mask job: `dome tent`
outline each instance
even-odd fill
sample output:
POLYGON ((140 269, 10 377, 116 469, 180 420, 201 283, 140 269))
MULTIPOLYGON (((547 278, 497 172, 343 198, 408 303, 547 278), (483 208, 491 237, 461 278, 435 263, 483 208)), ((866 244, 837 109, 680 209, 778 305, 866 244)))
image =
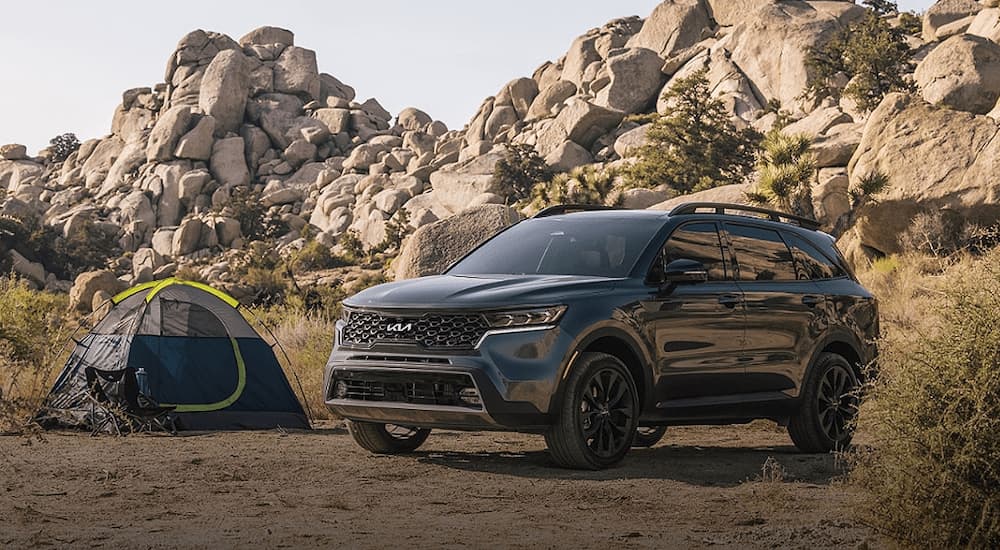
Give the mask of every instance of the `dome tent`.
POLYGON ((309 422, 278 362, 273 350, 241 315, 239 302, 230 296, 204 284, 172 278, 136 286, 114 297, 110 311, 85 337, 78 341, 39 414, 39 419, 44 425, 92 427, 92 408, 86 371, 117 371, 134 368, 140 391, 163 406, 173 408, 172 416, 178 428, 200 430, 229 429, 309 428, 309 422))

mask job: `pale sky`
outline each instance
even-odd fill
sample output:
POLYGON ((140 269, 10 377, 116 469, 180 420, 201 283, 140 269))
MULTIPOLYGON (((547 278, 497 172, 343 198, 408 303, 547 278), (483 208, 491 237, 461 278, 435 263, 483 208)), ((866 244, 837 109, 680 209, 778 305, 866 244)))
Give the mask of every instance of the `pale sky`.
MULTIPOLYGON (((186 0, 152 3, 117 0, 101 1, 64 1, 14 2, 4 6, 4 27, 0 34, 0 51, 5 52, 0 71, 0 143, 25 143, 33 154, 57 134, 74 131, 82 140, 109 134, 112 115, 125 89, 161 83, 167 59, 181 36, 196 28, 224 32, 236 39, 255 27, 274 24, 294 31, 296 44, 316 51, 320 69, 356 88, 360 100, 375 96, 392 114, 415 105, 454 128, 461 128, 475 112, 483 98, 495 94, 504 83, 518 76, 529 76, 537 66, 564 54, 574 37, 613 18, 634 15, 647 16, 660 0, 509 0, 500 3, 465 0, 384 0, 307 2, 303 0, 240 1, 186 0)), ((900 9, 921 11, 933 0, 901 0, 900 9)))

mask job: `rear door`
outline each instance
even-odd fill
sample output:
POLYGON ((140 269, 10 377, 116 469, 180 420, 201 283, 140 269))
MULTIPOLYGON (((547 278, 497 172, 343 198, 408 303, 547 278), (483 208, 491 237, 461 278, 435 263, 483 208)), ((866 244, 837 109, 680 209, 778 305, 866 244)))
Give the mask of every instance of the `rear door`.
POLYGON ((822 290, 809 276, 798 269, 792 251, 779 231, 769 227, 755 224, 725 223, 725 231, 737 268, 738 287, 743 293, 746 311, 746 344, 743 355, 747 375, 744 393, 779 392, 794 390, 797 386, 818 336, 823 330, 825 302, 822 290))
POLYGON ((641 303, 647 338, 656 345, 656 393, 658 402, 735 394, 741 391, 745 375, 739 357, 742 350, 745 324, 742 296, 736 284, 732 267, 726 261, 716 222, 692 222, 679 226, 667 240, 648 278, 650 283, 662 283, 663 269, 672 260, 687 259, 700 261, 708 269, 709 281, 700 283, 678 284, 665 288, 641 303))

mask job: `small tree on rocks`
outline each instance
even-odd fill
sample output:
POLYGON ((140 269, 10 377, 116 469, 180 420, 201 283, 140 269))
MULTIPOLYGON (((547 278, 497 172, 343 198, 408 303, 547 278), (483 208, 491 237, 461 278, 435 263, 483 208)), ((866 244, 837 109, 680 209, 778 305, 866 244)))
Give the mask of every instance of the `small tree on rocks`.
POLYGON ((548 181, 552 178, 553 174, 544 160, 538 153, 533 146, 525 144, 508 144, 504 157, 496 163, 493 174, 493 181, 502 188, 509 190, 507 198, 511 203, 528 197, 536 183, 548 181))
POLYGON ((826 44, 810 48, 806 62, 811 72, 804 96, 813 98, 830 97, 838 98, 840 94, 852 99, 865 111, 872 111, 888 93, 895 91, 912 91, 914 85, 904 77, 912 71, 911 51, 905 40, 907 30, 903 27, 893 27, 883 16, 896 12, 896 3, 886 0, 869 0, 864 3, 870 8, 861 19, 838 30, 826 44), (835 83, 841 76, 850 79, 849 84, 841 91, 835 83))
POLYGON ((752 128, 736 129, 721 101, 711 97, 706 70, 702 70, 679 80, 663 95, 669 106, 665 114, 654 121, 648 133, 648 143, 639 150, 639 161, 627 169, 626 175, 635 186, 650 188, 665 184, 681 193, 688 193, 723 185, 743 182, 753 169, 760 134, 752 128))
POLYGON ((79 149, 81 145, 76 135, 72 133, 65 133, 51 139, 49 149, 52 154, 52 160, 56 162, 64 162, 71 154, 79 149))

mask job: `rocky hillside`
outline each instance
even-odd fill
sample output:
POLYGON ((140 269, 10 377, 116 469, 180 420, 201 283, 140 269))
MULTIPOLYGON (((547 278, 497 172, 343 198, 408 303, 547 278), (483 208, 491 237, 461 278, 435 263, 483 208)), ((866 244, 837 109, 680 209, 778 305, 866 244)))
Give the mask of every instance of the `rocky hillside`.
MULTIPOLYGON (((491 175, 508 142, 532 145, 553 169, 563 172, 582 165, 618 166, 632 162, 650 126, 634 116, 665 110, 662 93, 679 79, 705 68, 713 96, 722 100, 736 125, 768 130, 783 119, 784 132, 808 135, 818 164, 812 188, 813 209, 855 261, 899 250, 899 236, 919 211, 947 209, 984 225, 1000 219, 998 162, 1000 105, 1000 10, 993 1, 941 0, 922 16, 922 26, 905 39, 913 53, 912 94, 891 93, 869 114, 848 99, 808 98, 803 93, 815 69, 807 61, 811 48, 823 46, 838 30, 864 17, 866 8, 849 1, 754 0, 666 0, 647 18, 616 19, 575 39, 564 57, 541 65, 532 75, 514 79, 485 101, 464 130, 453 130, 414 107, 392 116, 372 98, 359 103, 352 88, 319 70, 315 52, 295 45, 292 32, 272 27, 258 28, 239 39, 199 30, 184 36, 167 62, 164 84, 124 92, 108 136, 87 141, 58 163, 49 150, 30 158, 18 144, 0 147, 0 215, 13 219, 35 218, 68 238, 85 228, 113 234, 122 254, 110 267, 122 285, 164 276, 188 264, 216 284, 236 284, 231 264, 267 231, 283 255, 312 241, 340 253, 343 234, 355 232, 363 248, 402 253, 395 271, 403 276, 426 273, 468 245, 447 244, 446 220, 472 207, 489 215, 469 214, 449 224, 463 234, 473 234, 476 218, 493 228, 515 218, 500 207, 509 193, 491 175), (874 171, 888 175, 890 184, 879 196, 856 209, 851 192, 874 171), (402 228, 416 233, 403 248, 385 242, 402 228), (265 229, 246 223, 246 211, 266 212, 265 229)), ((71 284, 50 273, 57 268, 8 246, 6 263, 40 286, 64 290, 71 284)), ((626 206, 664 209, 681 200, 665 188, 625 190, 626 206)), ((699 199, 745 201, 746 184, 703 191, 699 199)))

